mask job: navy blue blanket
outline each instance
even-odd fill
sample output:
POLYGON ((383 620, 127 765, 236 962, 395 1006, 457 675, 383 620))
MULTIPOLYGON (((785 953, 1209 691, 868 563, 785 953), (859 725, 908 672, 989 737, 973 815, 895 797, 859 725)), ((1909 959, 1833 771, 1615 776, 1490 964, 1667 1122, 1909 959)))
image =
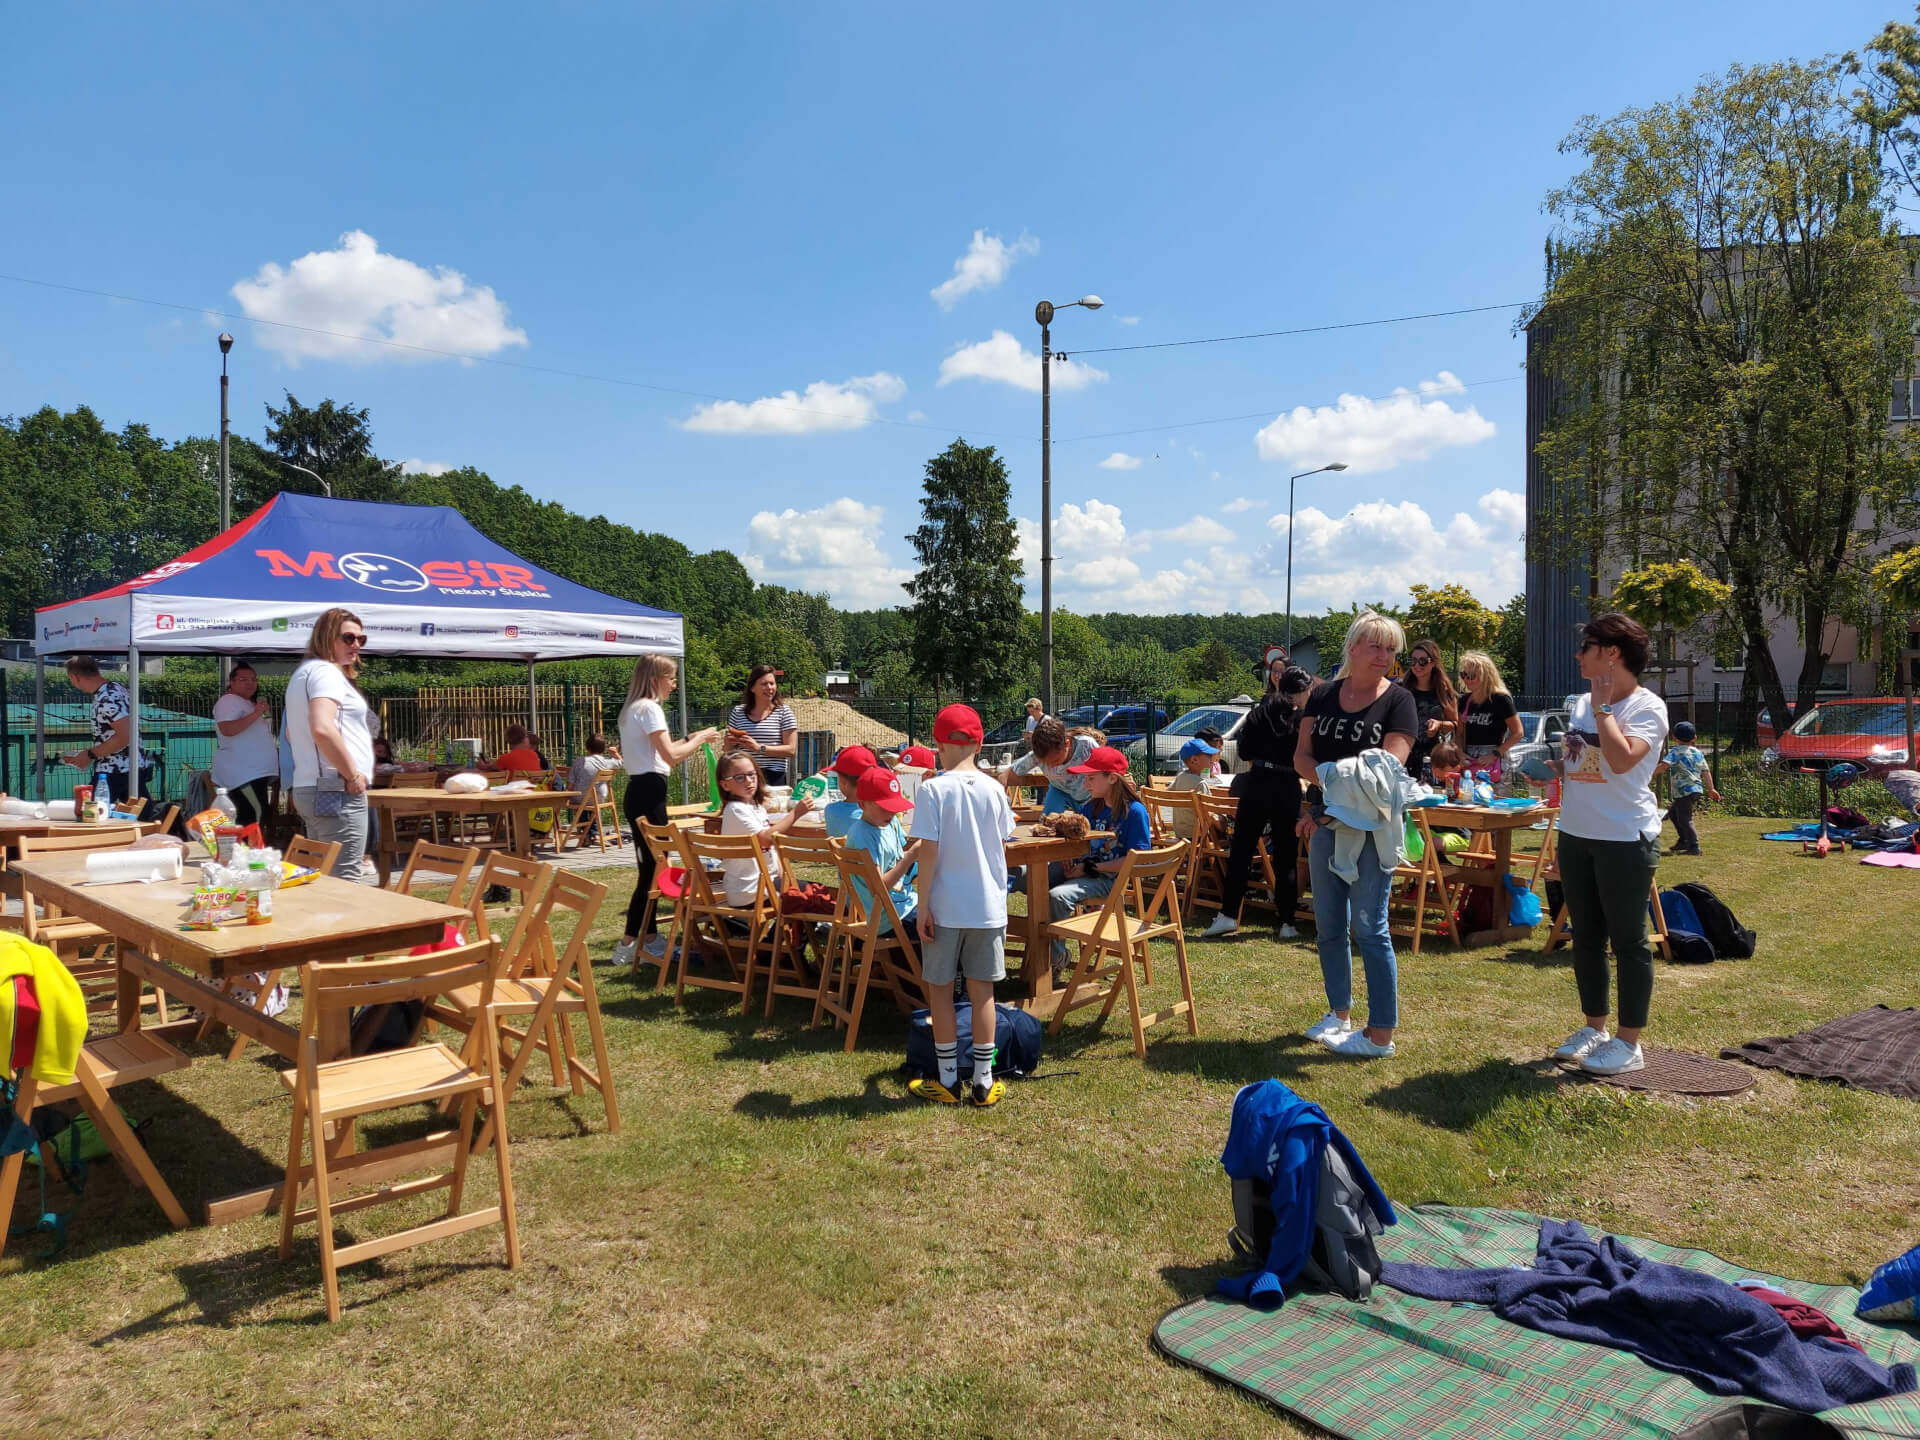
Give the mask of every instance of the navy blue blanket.
POLYGON ((1578 1222, 1543 1220, 1533 1269, 1459 1270, 1389 1263, 1381 1275, 1386 1285, 1423 1298, 1483 1304, 1510 1322, 1567 1339, 1625 1350, 1661 1369, 1686 1377, 1711 1394, 1754 1398, 1807 1413, 1913 1391, 1917 1382, 1912 1364, 1888 1368, 1837 1340, 1796 1337, 1776 1310, 1731 1284, 1699 1272, 1641 1258, 1612 1236, 1595 1243, 1578 1222))

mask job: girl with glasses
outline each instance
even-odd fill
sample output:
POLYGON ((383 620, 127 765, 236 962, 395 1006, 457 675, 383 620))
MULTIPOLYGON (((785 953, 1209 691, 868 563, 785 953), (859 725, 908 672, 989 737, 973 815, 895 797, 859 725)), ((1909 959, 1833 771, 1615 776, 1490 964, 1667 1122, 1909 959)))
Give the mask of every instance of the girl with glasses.
POLYGON ((367 635, 360 617, 338 606, 323 613, 314 623, 303 661, 290 680, 285 696, 284 722, 293 758, 292 798, 306 834, 318 842, 341 842, 333 875, 356 883, 378 883, 366 862, 369 810, 366 795, 375 766, 369 705, 355 684, 367 635))
POLYGON ((1441 662, 1438 644, 1430 640, 1416 642, 1409 656, 1409 673, 1399 682, 1413 693, 1418 719, 1418 727, 1413 747, 1407 761, 1407 770, 1416 778, 1421 778, 1436 743, 1457 739, 1459 731, 1459 708, 1457 694, 1441 662))

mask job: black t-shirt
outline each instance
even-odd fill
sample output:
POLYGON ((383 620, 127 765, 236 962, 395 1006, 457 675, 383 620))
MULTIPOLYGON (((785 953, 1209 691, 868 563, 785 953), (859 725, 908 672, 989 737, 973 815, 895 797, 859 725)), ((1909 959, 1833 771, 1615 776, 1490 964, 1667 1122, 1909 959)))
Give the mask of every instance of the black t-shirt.
POLYGON ((1516 704, 1510 695, 1494 692, 1484 702, 1476 700, 1469 694, 1460 699, 1460 710, 1464 728, 1463 743, 1469 748, 1500 746, 1506 737, 1509 719, 1518 713, 1516 704))
POLYGON ((1382 747, 1385 737, 1395 734, 1415 738, 1420 725, 1412 692, 1399 684, 1389 683, 1382 694, 1357 713, 1343 709, 1340 698, 1344 682, 1335 680, 1316 691, 1305 706, 1303 728, 1311 726, 1310 748, 1315 765, 1356 756, 1366 750, 1382 747))
POLYGON ((1446 722, 1445 709, 1437 689, 1420 689, 1407 678, 1400 681, 1412 696, 1416 705, 1417 727, 1414 745, 1408 761, 1408 770, 1417 776, 1422 763, 1440 739, 1453 738, 1444 732, 1428 733, 1429 721, 1446 722))

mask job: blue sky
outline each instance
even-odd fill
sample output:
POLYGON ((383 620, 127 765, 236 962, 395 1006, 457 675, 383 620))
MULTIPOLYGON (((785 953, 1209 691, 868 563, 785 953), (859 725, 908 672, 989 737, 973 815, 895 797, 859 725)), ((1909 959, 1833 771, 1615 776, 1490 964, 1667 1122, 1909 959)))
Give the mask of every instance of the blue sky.
MULTIPOLYGON (((8 48, 27 58, 0 94, 10 170, 0 272, 486 357, 483 364, 0 280, 0 414, 78 405, 176 437, 217 428, 217 330, 232 328, 235 428, 255 436, 283 390, 370 406, 381 453, 424 464, 472 464, 544 498, 742 556, 763 580, 827 590, 850 607, 899 602, 924 462, 957 435, 1002 449, 1029 532, 1039 515, 1036 299, 1102 295, 1106 309, 1062 313, 1055 344, 1072 351, 1524 301, 1540 288, 1545 192, 1570 171, 1556 144, 1581 116, 1666 99, 1726 65, 1854 48, 1907 10, 1882 2, 1629 3, 1593 11, 1540 5, 1106 6, 330 6, 293 19, 255 7, 13 7, 8 48)), ((1403 594, 1412 581, 1462 580, 1494 604, 1521 588, 1523 353, 1506 311, 1244 343, 1087 356, 1055 384, 1056 596, 1075 610, 1277 609, 1283 595, 1287 474, 1340 458, 1354 469, 1301 482, 1294 588, 1297 609, 1403 594)))

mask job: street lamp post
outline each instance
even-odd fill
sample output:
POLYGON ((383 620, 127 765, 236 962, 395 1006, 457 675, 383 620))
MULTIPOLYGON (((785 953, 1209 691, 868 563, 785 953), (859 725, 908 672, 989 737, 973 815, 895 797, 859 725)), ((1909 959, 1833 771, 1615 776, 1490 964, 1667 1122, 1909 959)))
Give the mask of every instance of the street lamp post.
POLYGON ((1051 529, 1050 432, 1050 373, 1052 354, 1050 346, 1050 323, 1057 310, 1077 306, 1097 311, 1105 302, 1096 295, 1087 295, 1078 300, 1057 306, 1044 300, 1036 304, 1035 317, 1041 327, 1042 389, 1042 459, 1041 576, 1042 652, 1041 691, 1045 713, 1052 714, 1055 708, 1051 590, 1051 570, 1052 564, 1051 529))
POLYGON ((1340 472, 1348 468, 1345 462, 1333 462, 1289 477, 1289 519, 1287 547, 1286 594, 1287 625, 1286 630, 1286 648, 1291 652, 1293 640, 1293 615, 1291 603, 1291 588, 1294 532, 1294 506, 1295 486, 1298 479, 1325 472, 1340 472))
MULTIPOLYGON (((222 367, 220 381, 220 425, 218 455, 219 475, 219 530, 223 535, 231 525, 231 491, 229 457, 229 396, 228 355, 235 341, 230 333, 221 333, 217 339, 222 358, 222 367)), ((220 671, 223 684, 230 679, 232 661, 230 657, 223 655, 220 662, 220 671)))
POLYGON ((273 456, 277 463, 308 476, 316 481, 322 489, 324 495, 331 499, 331 491, 329 483, 320 475, 313 470, 277 456, 273 456))

